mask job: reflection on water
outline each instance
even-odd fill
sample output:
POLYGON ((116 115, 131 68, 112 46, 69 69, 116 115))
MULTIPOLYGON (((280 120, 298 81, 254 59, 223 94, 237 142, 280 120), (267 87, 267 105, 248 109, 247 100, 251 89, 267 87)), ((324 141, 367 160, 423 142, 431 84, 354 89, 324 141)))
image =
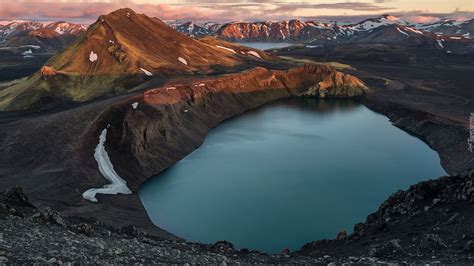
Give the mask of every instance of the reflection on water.
POLYGON ((140 197, 150 217, 155 224, 185 239, 209 243, 221 240, 229 240, 238 248, 244 247, 277 253, 287 246, 293 250, 310 241, 325 238, 334 238, 341 229, 351 231, 355 223, 364 221, 367 215, 377 209, 381 202, 394 192, 422 180, 443 175, 437 154, 421 141, 391 125, 386 117, 375 113, 354 101, 340 100, 290 99, 269 104, 228 120, 212 130, 201 147, 166 171, 145 183, 140 190, 140 197))

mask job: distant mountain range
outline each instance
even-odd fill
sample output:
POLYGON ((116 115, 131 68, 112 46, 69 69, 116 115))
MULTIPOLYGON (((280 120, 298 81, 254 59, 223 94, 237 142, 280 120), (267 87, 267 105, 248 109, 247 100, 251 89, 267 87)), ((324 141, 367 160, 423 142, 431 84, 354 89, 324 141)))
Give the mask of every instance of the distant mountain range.
POLYGON ((56 50, 64 48, 73 41, 83 32, 87 29, 87 26, 79 24, 64 22, 64 21, 48 23, 43 23, 27 21, 12 21, 0 26, 0 45, 4 47, 15 47, 28 45, 29 46, 36 46, 40 49, 47 50, 56 50))
POLYGON ((183 33, 189 36, 198 38, 206 36, 210 36, 215 35, 216 32, 220 29, 222 25, 225 25, 222 23, 214 22, 210 22, 196 23, 191 21, 183 22, 178 22, 180 21, 175 22, 171 21, 172 22, 168 22, 168 25, 179 32, 183 33))
MULTIPOLYGON (((247 42, 278 42, 305 43, 309 45, 335 45, 349 43, 424 44, 435 46, 439 49, 451 49, 447 43, 471 43, 474 37, 474 19, 461 22, 449 19, 443 19, 437 22, 428 24, 414 24, 401 20, 394 16, 384 15, 379 17, 367 19, 361 22, 352 24, 344 24, 309 21, 292 20, 276 22, 269 21, 263 22, 233 22, 227 23, 211 22, 173 21, 167 24, 174 29, 191 37, 197 38, 212 36, 228 41, 247 42)), ((57 50, 65 47, 88 28, 84 25, 64 22, 54 22, 49 24, 25 21, 19 21, 0 25, 0 46, 17 47, 27 45, 35 45, 45 50, 57 50)))
MULTIPOLYGON (((268 21, 264 22, 234 22, 221 24, 213 23, 205 23, 199 24, 191 22, 185 22, 180 24, 174 23, 169 24, 178 31, 193 37, 200 37, 208 35, 212 35, 225 40, 234 41, 254 41, 277 42, 300 42, 320 44, 320 43, 352 41, 354 38, 362 41, 362 36, 372 32, 380 27, 387 27, 388 30, 393 29, 397 26, 400 30, 410 35, 417 34, 421 34, 434 33, 438 35, 446 35, 470 39, 474 34, 474 19, 462 22, 446 19, 430 24, 413 24, 398 19, 397 17, 389 15, 384 15, 376 18, 371 18, 358 23, 346 25, 340 25, 336 23, 324 23, 326 22, 292 20, 277 22, 268 21)), ((391 37, 388 42, 394 41, 391 37)), ((370 39, 374 36, 367 36, 370 39)))
POLYGON ((423 24, 418 26, 419 30, 424 30, 432 32, 436 34, 450 35, 459 36, 469 37, 474 38, 474 19, 469 20, 461 22, 456 21, 451 19, 444 19, 437 22, 428 24, 423 24))

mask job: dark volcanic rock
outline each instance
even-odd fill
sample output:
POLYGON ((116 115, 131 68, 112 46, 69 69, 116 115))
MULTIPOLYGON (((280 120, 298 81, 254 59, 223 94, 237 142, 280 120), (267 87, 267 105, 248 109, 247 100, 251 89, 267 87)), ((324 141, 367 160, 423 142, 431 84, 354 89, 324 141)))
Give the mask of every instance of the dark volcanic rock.
POLYGON ((39 209, 38 213, 37 213, 31 217, 33 218, 37 218, 43 222, 47 224, 54 224, 66 227, 66 224, 64 220, 59 214, 56 210, 52 210, 50 207, 46 207, 44 208, 39 209))
POLYGON ((234 251, 234 247, 233 244, 227 241, 219 241, 212 245, 211 245, 209 249, 214 252, 223 253, 233 252, 234 251))
POLYGON ((347 236, 347 232, 344 230, 342 230, 337 234, 336 239, 338 240, 342 240, 346 238, 347 236))
POLYGON ((83 234, 88 235, 88 236, 92 234, 93 233, 93 229, 91 225, 86 223, 78 223, 80 224, 75 224, 70 227, 73 231, 83 234))
POLYGON ((5 191, 6 192, 1 195, 3 201, 8 204, 11 205, 22 207, 33 207, 33 205, 29 202, 28 198, 21 188, 19 187, 14 187, 11 189, 9 189, 5 191))

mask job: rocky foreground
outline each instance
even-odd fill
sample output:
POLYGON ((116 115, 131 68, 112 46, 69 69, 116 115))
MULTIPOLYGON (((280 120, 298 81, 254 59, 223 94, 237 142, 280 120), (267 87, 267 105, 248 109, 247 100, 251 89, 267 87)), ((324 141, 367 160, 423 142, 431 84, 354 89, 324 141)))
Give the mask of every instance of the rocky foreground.
POLYGON ((334 240, 320 240, 304 245, 300 251, 292 252, 285 250, 275 256, 245 249, 235 250, 230 242, 223 241, 210 245, 191 243, 180 240, 166 240, 149 235, 133 226, 116 229, 94 220, 71 216, 62 216, 56 211, 48 207, 36 208, 19 187, 0 193, 0 263, 31 263, 36 262, 59 263, 186 263, 194 264, 247 263, 378 263, 402 262, 407 263, 472 263, 474 256, 474 226, 471 221, 474 217, 474 173, 466 173, 458 176, 442 177, 436 180, 422 182, 412 186, 406 191, 397 191, 381 205, 378 211, 368 216, 366 222, 355 225, 353 234, 348 235, 341 231, 334 240))

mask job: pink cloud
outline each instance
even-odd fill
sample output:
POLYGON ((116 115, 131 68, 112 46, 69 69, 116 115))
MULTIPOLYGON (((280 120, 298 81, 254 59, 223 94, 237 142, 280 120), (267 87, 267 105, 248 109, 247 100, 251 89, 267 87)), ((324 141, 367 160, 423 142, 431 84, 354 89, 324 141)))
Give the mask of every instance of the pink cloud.
POLYGON ((429 13, 425 11, 411 11, 407 12, 394 10, 392 7, 380 7, 377 3, 392 2, 391 0, 379 0, 368 3, 360 1, 348 2, 344 0, 334 3, 315 4, 313 0, 302 0, 296 3, 266 0, 258 1, 235 0, 231 2, 224 0, 185 0, 183 5, 169 4, 137 3, 133 0, 83 0, 73 2, 57 0, 29 0, 25 1, 17 0, 12 1, 2 0, 0 11, 0 20, 20 19, 44 21, 51 20, 65 20, 86 23, 94 22, 100 15, 109 13, 120 8, 128 7, 140 13, 166 20, 180 19, 193 20, 277 20, 298 18, 298 11, 305 10, 330 9, 334 10, 334 16, 316 16, 312 18, 324 18, 356 22, 364 18, 377 16, 379 12, 393 12, 397 16, 410 21, 424 23, 433 21, 446 16, 458 19, 469 19, 473 17, 473 12, 468 12, 457 10, 451 13, 429 13), (345 16, 346 10, 355 11, 356 15, 345 16))
POLYGON ((416 23, 431 23, 436 21, 440 19, 438 17, 430 16, 416 15, 414 16, 410 16, 402 17, 404 20, 416 23))
POLYGON ((32 0, 28 2, 21 2, 11 1, 3 3, 0 12, 0 19, 6 20, 9 19, 25 19, 38 20, 61 19, 91 21, 95 20, 100 15, 109 13, 120 8, 129 7, 139 13, 145 13, 150 16, 154 16, 163 19, 185 19, 183 18, 193 19, 216 18, 223 15, 228 15, 227 12, 209 10, 205 8, 178 6, 174 6, 167 4, 138 4, 131 1, 97 2, 90 1, 76 2, 48 2, 40 0, 32 0))
POLYGON ((150 16, 154 16, 163 19, 191 19, 195 20, 206 19, 223 19, 227 20, 280 19, 292 17, 296 17, 297 10, 306 9, 327 9, 344 10, 367 11, 378 11, 390 9, 381 7, 376 4, 361 2, 346 2, 343 0, 341 2, 328 4, 315 4, 308 0, 304 0, 297 3, 265 0, 261 1, 247 1, 235 0, 231 2, 224 0, 204 0, 200 1, 186 0, 180 4, 169 4, 137 3, 133 0, 114 0, 110 1, 100 0, 64 1, 56 0, 51 1, 45 0, 33 0, 21 1, 5 1, 0 10, 0 19, 19 19, 42 20, 62 19, 73 20, 93 21, 100 15, 109 13, 117 9, 125 7, 131 8, 139 13, 145 13, 150 16))

